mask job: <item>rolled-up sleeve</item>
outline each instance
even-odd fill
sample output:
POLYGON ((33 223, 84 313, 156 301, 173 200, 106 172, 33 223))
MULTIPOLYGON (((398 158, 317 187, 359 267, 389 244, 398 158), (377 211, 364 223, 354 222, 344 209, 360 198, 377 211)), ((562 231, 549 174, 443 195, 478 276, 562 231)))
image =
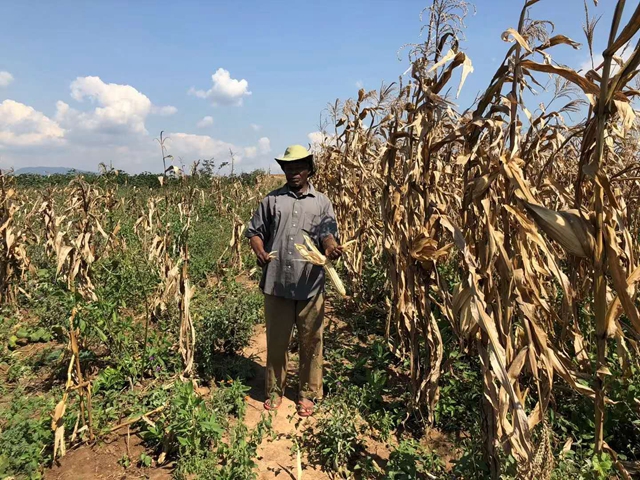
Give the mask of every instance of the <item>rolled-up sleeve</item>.
POLYGON ((320 223, 319 234, 320 242, 323 242, 330 234, 339 242, 338 226, 333 208, 331 203, 329 199, 325 197, 324 200, 322 219, 320 223))
POLYGON ((269 203, 269 197, 265 197, 261 202, 259 206, 256 210, 245 231, 245 237, 250 238, 258 235, 265 243, 269 240, 271 221, 271 211, 269 203))

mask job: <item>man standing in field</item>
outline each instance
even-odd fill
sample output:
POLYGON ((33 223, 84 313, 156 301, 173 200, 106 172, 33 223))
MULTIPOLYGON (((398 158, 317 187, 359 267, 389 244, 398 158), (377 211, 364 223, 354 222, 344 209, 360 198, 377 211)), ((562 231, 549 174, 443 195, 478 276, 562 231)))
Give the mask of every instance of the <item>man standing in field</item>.
POLYGON ((307 149, 299 145, 292 145, 287 148, 283 156, 276 159, 286 176, 286 185, 269 193, 261 202, 246 230, 246 235, 263 271, 260 286, 265 296, 265 311, 267 342, 266 395, 264 406, 267 410, 275 410, 280 406, 285 385, 289 345, 294 324, 297 328, 299 348, 299 391, 297 412, 301 417, 313 414, 314 400, 322 398, 322 378, 323 360, 322 345, 324 306, 324 289, 325 277, 323 267, 303 261, 294 244, 304 244, 303 234, 307 234, 321 251, 330 259, 337 259, 342 253, 342 248, 338 243, 337 225, 331 202, 325 195, 316 191, 309 179, 315 172, 313 157, 307 149))

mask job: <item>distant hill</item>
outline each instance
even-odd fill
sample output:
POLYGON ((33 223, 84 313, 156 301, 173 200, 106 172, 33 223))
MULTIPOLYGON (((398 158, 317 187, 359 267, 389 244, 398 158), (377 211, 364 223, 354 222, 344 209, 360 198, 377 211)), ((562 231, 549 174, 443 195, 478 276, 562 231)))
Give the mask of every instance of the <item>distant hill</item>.
POLYGON ((29 174, 45 175, 60 174, 64 175, 71 172, 75 170, 76 173, 81 173, 86 174, 95 172, 86 171, 82 170, 76 170, 71 168, 65 167, 25 167, 15 170, 14 175, 29 174))

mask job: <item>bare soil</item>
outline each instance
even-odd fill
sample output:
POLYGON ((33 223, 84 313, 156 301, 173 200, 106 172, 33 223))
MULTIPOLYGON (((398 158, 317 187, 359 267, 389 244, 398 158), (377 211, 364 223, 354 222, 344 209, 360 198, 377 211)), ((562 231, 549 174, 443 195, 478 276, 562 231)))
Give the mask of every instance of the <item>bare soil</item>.
MULTIPOLYGON (((88 479, 129 479, 146 478, 156 480, 171 479, 170 466, 164 467, 139 468, 135 464, 145 449, 137 435, 131 433, 127 448, 127 436, 125 431, 107 443, 99 443, 94 446, 83 446, 67 452, 57 465, 45 472, 45 480, 88 479), (131 465, 126 469, 119 462, 126 454, 131 460, 131 465)), ((266 438, 258 452, 258 472, 260 480, 278 479, 296 479, 296 458, 291 453, 292 442, 288 435, 294 433, 297 416, 293 393, 289 388, 278 411, 271 413, 273 429, 276 436, 274 440, 266 438)), ((262 415, 270 414, 264 410, 264 368, 266 361, 266 334, 264 325, 257 325, 251 345, 245 350, 244 354, 258 363, 256 375, 248 384, 251 389, 247 398, 248 405, 245 422, 252 429, 260 420, 262 415)), ((330 478, 317 467, 309 465, 303 457, 302 464, 304 480, 314 480, 330 478)), ((297 365, 290 361, 290 375, 294 376, 297 365)), ((201 393, 206 394, 209 389, 203 388, 201 393)), ((312 418, 304 422, 313 422, 312 418)), ((304 428, 304 423, 298 427, 304 428)))
MULTIPOLYGON (((252 429, 260 420, 263 415, 272 415, 272 423, 275 439, 267 437, 258 450, 257 464, 258 478, 262 480, 297 480, 297 458, 292 452, 292 436, 314 425, 314 417, 300 420, 296 413, 297 355, 290 355, 289 372, 285 396, 279 409, 274 412, 268 412, 263 408, 266 358, 266 333, 264 325, 256 325, 250 346, 242 354, 256 362, 256 376, 246 383, 250 388, 246 401, 248 406, 244 422, 252 429)), ((161 480, 171 478, 171 464, 163 467, 139 468, 136 463, 144 449, 140 438, 132 432, 127 441, 127 433, 124 429, 119 435, 115 435, 107 442, 98 443, 94 446, 84 446, 68 451, 58 464, 45 473, 46 480, 76 479, 129 479, 144 478, 161 480), (119 462, 126 454, 131 460, 131 465, 125 469, 119 462)), ((449 438, 434 430, 427 433, 423 441, 431 446, 450 467, 452 459, 457 455, 449 438)), ((389 457, 389 445, 367 437, 365 442, 368 453, 383 469, 389 457)), ((303 454, 301 460, 302 472, 304 480, 318 480, 332 478, 317 465, 311 465, 303 454)), ((333 315, 333 311, 327 304, 327 333, 345 328, 344 322, 333 315)), ((206 396, 209 392, 209 388, 201 387, 199 393, 206 396)))
MULTIPOLYGON (((274 441, 264 441, 258 452, 258 471, 260 480, 281 479, 296 479, 297 469, 295 456, 290 452, 293 445, 289 435, 295 434, 297 417, 296 412, 295 394, 292 388, 288 388, 279 409, 272 413, 272 425, 277 436, 274 441)), ((244 354, 248 356, 254 355, 255 360, 260 366, 256 376, 249 383, 251 390, 248 396, 248 407, 245 422, 250 427, 254 427, 265 413, 263 405, 265 398, 264 392, 266 355, 266 333, 264 324, 255 327, 253 341, 244 354)), ((317 467, 308 464, 305 458, 302 459, 303 479, 308 480, 328 479, 329 477, 317 467)), ((289 366, 289 378, 295 377, 297 366, 292 360, 289 366)), ((303 420, 303 422, 313 422, 313 417, 303 420)), ((301 423, 298 428, 302 429, 305 425, 301 423)))
POLYGON ((93 447, 84 446, 74 450, 68 451, 66 456, 62 458, 60 464, 54 466, 49 470, 45 472, 45 480, 60 480, 65 479, 94 480, 139 479, 162 480, 168 480, 172 478, 170 468, 138 468, 136 463, 145 448, 141 443, 141 439, 137 435, 131 434, 128 441, 126 433, 117 437, 110 443, 100 443, 93 447), (131 465, 126 469, 118 462, 127 454, 131 460, 131 465))

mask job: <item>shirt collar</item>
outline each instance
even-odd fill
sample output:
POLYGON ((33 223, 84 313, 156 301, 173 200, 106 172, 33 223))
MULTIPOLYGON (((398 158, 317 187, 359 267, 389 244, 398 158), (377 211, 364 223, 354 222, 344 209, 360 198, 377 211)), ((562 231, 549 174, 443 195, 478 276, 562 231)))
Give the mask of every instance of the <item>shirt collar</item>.
MULTIPOLYGON (((317 192, 315 188, 311 182, 309 182, 309 186, 307 192, 300 197, 301 198, 308 196, 316 197, 317 192)), ((292 196, 296 196, 295 195, 291 190, 287 183, 282 188, 282 193, 287 194, 291 194, 292 196)))

